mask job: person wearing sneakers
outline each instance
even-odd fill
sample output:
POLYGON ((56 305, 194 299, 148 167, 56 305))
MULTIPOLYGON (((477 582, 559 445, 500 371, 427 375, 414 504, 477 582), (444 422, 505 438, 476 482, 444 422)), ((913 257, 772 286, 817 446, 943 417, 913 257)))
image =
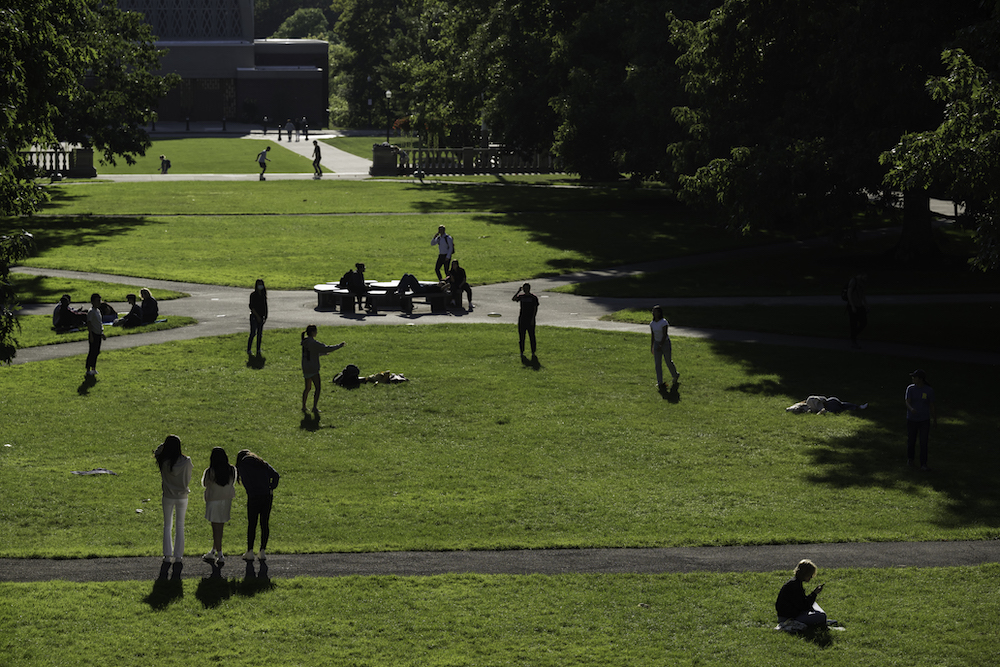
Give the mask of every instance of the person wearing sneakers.
POLYGON ((649 325, 651 329, 651 352, 654 357, 657 387, 662 390, 666 386, 663 380, 662 363, 664 359, 675 383, 679 380, 679 374, 672 360, 671 343, 668 332, 669 324, 665 318, 661 306, 657 305, 652 308, 652 320, 649 325))
POLYGON ((100 353, 102 340, 106 340, 106 336, 103 331, 103 321, 100 307, 102 300, 100 294, 94 293, 91 297, 91 308, 87 315, 87 321, 89 344, 88 354, 86 360, 86 370, 85 375, 91 377, 97 374, 96 367, 97 359, 100 353))
POLYGON ((192 475, 193 465, 190 457, 183 455, 179 438, 175 435, 168 435, 163 442, 153 452, 161 477, 163 520, 163 563, 172 563, 176 577, 182 568, 185 541, 184 536, 186 511, 188 503, 189 486, 192 475))
POLYGON ((313 179, 317 180, 322 178, 321 157, 321 149, 318 141, 314 140, 313 143, 314 148, 313 151, 313 161, 314 175, 313 179))
POLYGON ((230 464, 225 450, 220 447, 213 447, 210 458, 210 466, 204 470, 201 484, 205 488, 204 495, 206 506, 206 519, 212 524, 213 548, 202 559, 221 567, 225 561, 222 548, 222 542, 225 523, 230 520, 232 500, 235 496, 235 482, 238 472, 230 464))
POLYGON ((266 147, 257 155, 257 159, 261 172, 259 178, 260 181, 266 181, 265 174, 267 167, 267 162, 269 161, 268 154, 270 147, 266 147))
POLYGON ((266 560, 266 550, 269 538, 269 521, 273 500, 273 491, 278 485, 280 477, 273 467, 256 454, 244 448, 237 453, 237 480, 245 488, 247 495, 248 529, 247 536, 247 549, 242 559, 251 563, 254 559, 254 546, 258 521, 260 525, 260 550, 256 557, 261 561, 266 560))

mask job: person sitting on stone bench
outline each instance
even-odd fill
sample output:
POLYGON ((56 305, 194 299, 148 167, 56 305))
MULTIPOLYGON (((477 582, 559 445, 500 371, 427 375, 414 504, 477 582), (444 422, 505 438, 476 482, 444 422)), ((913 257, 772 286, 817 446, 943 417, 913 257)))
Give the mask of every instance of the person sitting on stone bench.
POLYGON ((348 290, 352 297, 356 298, 358 307, 362 307, 362 297, 366 298, 364 308, 371 313, 378 313, 369 294, 367 285, 364 280, 365 264, 360 262, 355 264, 355 269, 348 271, 341 279, 337 286, 348 290))
POLYGON ((396 292, 400 299, 401 306, 401 310, 407 314, 412 314, 413 308, 412 296, 424 293, 425 289, 413 274, 405 273, 399 281, 396 292), (408 296, 407 292, 412 292, 408 296))
POLYGON ((458 308, 462 308, 462 294, 463 290, 468 296, 469 309, 472 310, 472 291, 467 281, 467 274, 465 270, 459 266, 458 260, 453 260, 449 274, 444 282, 448 285, 451 301, 458 308))

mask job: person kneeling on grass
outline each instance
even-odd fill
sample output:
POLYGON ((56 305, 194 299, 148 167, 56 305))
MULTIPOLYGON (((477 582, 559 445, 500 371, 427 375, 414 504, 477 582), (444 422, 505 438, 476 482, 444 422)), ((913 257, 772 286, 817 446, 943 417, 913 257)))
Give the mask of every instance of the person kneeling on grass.
POLYGON ((816 603, 816 597, 823 589, 823 584, 818 585, 808 596, 804 591, 804 583, 808 582, 817 574, 817 569, 814 563, 806 558, 798 563, 793 573, 794 577, 782 586, 775 603, 775 607, 779 624, 779 629, 788 630, 803 629, 808 626, 827 626, 827 616, 823 609, 816 603))

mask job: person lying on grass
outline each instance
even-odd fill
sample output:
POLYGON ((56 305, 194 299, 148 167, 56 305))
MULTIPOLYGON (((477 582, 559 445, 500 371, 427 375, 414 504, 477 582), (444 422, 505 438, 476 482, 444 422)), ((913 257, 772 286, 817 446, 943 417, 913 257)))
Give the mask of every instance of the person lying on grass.
POLYGON ((865 410, 868 406, 867 402, 860 405, 842 401, 836 397, 827 397, 816 395, 812 395, 803 401, 800 401, 786 408, 786 412, 791 412, 796 414, 807 413, 821 414, 830 413, 838 413, 847 410, 865 410))

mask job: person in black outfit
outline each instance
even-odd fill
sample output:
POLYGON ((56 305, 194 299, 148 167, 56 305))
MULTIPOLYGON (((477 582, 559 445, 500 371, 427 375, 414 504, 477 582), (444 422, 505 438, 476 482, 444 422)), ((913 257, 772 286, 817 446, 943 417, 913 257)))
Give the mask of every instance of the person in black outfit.
POLYGON ((803 584, 809 581, 815 576, 817 569, 812 561, 805 559, 798 563, 794 571, 794 578, 785 583, 781 588, 775 603, 775 607, 779 623, 793 620, 808 626, 824 626, 828 623, 826 614, 816 602, 816 598, 823 588, 822 584, 816 587, 809 595, 805 594, 803 584))
POLYGON ((521 355, 524 359, 525 343, 525 335, 529 335, 532 358, 536 358, 535 320, 539 303, 538 297, 531 293, 529 283, 525 283, 511 299, 520 303, 520 311, 518 321, 519 342, 521 355))
POLYGON ((273 491, 278 485, 280 476, 275 469, 260 457, 249 450, 244 449, 238 452, 236 459, 237 482, 244 486, 248 497, 247 505, 248 515, 247 550, 243 556, 244 560, 250 562, 254 560, 254 546, 258 521, 260 522, 261 536, 260 550, 256 557, 261 561, 266 561, 266 550, 269 538, 269 520, 273 503, 273 491))
POLYGON ((250 320, 250 332, 247 345, 247 354, 251 354, 251 344, 255 336, 257 340, 256 349, 257 358, 261 356, 262 333, 264 324, 268 317, 268 308, 266 287, 263 279, 256 279, 255 288, 249 298, 250 320))
POLYGON ((144 324, 155 322, 158 317, 158 305, 156 300, 146 288, 140 289, 141 302, 142 320, 144 324))
POLYGON ((132 328, 142 325, 142 310, 140 306, 137 302, 137 298, 135 294, 131 293, 126 295, 126 300, 130 307, 130 311, 125 317, 120 320, 120 326, 124 328, 132 328))
POLYGON ((463 291, 468 295, 469 308, 472 309, 472 291, 467 281, 467 274, 465 269, 460 267, 458 260, 452 260, 450 272, 444 282, 448 284, 452 302, 457 308, 462 308, 462 293, 463 291))
POLYGON ((347 272, 342 278, 338 285, 340 287, 348 290, 357 300, 357 305, 360 309, 362 305, 362 297, 366 297, 365 305, 365 309, 372 313, 377 313, 371 298, 368 294, 368 289, 364 277, 364 273, 366 268, 364 263, 356 263, 355 269, 347 272))

